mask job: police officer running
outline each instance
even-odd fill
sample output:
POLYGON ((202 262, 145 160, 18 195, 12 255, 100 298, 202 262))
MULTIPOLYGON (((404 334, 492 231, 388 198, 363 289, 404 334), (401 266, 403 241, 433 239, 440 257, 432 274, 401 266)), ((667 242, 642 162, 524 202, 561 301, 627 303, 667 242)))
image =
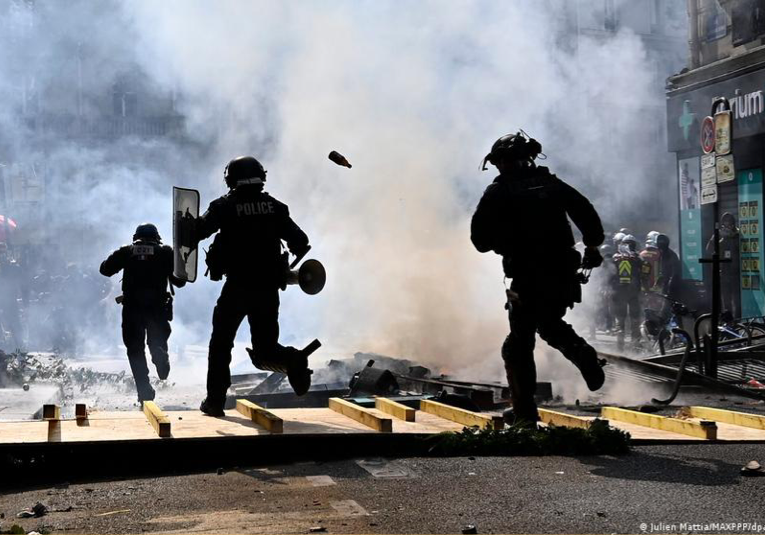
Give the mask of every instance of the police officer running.
POLYGON ((560 180, 545 167, 537 166, 533 161, 541 153, 542 145, 522 132, 498 138, 484 161, 496 166, 500 174, 486 190, 472 218, 471 239, 478 252, 493 251, 502 256, 505 276, 513 280, 507 295, 511 331, 501 350, 511 391, 513 411, 505 416, 512 423, 536 424, 538 413, 534 398, 536 379, 534 356, 535 336, 537 332, 549 345, 558 350, 579 369, 590 390, 595 391, 602 387, 605 376, 595 350, 563 320, 567 308, 581 301, 581 282, 578 276, 578 268, 592 269, 603 262, 597 247, 604 241, 602 223, 592 204, 574 188, 560 180), (585 247, 584 260, 574 248, 575 242, 569 222, 569 216, 582 233, 585 247))
POLYGON ((156 225, 145 223, 138 226, 133 237, 133 243, 122 247, 113 252, 100 266, 100 274, 110 277, 123 270, 122 287, 123 294, 116 299, 123 305, 122 316, 122 334, 133 376, 136 384, 139 402, 153 400, 155 393, 149 381, 149 372, 146 361, 145 346, 147 342, 159 378, 163 380, 168 378, 170 370, 168 351, 168 340, 171 333, 172 307, 172 296, 168 291, 168 282, 171 293, 173 285, 181 288, 186 282, 173 277, 173 248, 162 244, 156 225))
POLYGON ((303 350, 279 345, 279 289, 284 287, 288 267, 282 249, 283 239, 291 253, 300 259, 310 249, 308 237, 290 217, 288 207, 263 191, 267 173, 258 160, 249 155, 232 159, 225 168, 224 179, 231 192, 212 202, 196 224, 195 239, 200 241, 219 231, 208 253, 207 262, 211 279, 218 280, 225 274, 226 279, 213 313, 213 327, 208 354, 207 396, 199 410, 211 416, 222 416, 227 391, 231 383, 229 366, 236 333, 243 319, 247 317, 250 328, 252 348, 249 352, 256 367, 286 374, 296 394, 303 395, 310 387, 311 371, 308 367, 308 348, 303 350))

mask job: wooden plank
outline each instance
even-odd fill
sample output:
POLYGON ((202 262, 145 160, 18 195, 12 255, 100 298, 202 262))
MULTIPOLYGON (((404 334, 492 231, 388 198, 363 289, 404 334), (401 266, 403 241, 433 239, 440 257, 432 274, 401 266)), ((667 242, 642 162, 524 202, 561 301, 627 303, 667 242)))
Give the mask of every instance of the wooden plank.
POLYGON ((392 420, 389 418, 383 418, 376 415, 364 408, 339 398, 329 398, 329 408, 334 411, 339 413, 360 423, 377 431, 389 433, 392 432, 392 420))
POLYGON ((583 417, 545 409, 538 409, 540 420, 545 424, 563 427, 571 427, 585 429, 589 429, 594 419, 583 417))
POLYGON ((264 408, 247 400, 242 399, 238 399, 236 403, 236 410, 244 416, 249 418, 254 422, 272 433, 283 433, 283 420, 264 408))
POLYGON ((440 417, 449 420, 456 422, 465 426, 477 426, 481 428, 500 429, 504 428, 504 422, 501 416, 486 415, 467 410, 454 407, 430 400, 420 400, 420 410, 440 417))
POLYGON ((88 418, 88 413, 86 404, 76 404, 75 407, 75 418, 78 420, 83 420, 88 418))
POLYGON ((53 404, 44 404, 43 407, 43 412, 42 416, 44 420, 61 420, 60 413, 60 406, 53 404))
POLYGON ((689 415, 693 417, 716 421, 734 425, 752 428, 761 430, 765 430, 765 416, 755 414, 698 406, 692 406, 687 408, 689 415))
POLYGON ((171 423, 167 417, 153 401, 143 401, 143 411, 147 419, 152 426, 159 437, 164 438, 171 436, 171 423))
POLYGON ((48 433, 47 442, 62 442, 62 420, 57 420, 51 419, 47 421, 48 425, 48 433))
POLYGON ((399 419, 409 422, 414 422, 415 418, 416 410, 399 403, 386 398, 377 397, 375 400, 375 408, 387 414, 389 414, 399 419))
POLYGON ((699 422, 686 421, 681 419, 671 418, 624 409, 613 407, 603 407, 601 411, 601 416, 606 419, 622 421, 656 429, 695 437, 714 441, 717 437, 717 427, 714 422, 705 421, 699 422))

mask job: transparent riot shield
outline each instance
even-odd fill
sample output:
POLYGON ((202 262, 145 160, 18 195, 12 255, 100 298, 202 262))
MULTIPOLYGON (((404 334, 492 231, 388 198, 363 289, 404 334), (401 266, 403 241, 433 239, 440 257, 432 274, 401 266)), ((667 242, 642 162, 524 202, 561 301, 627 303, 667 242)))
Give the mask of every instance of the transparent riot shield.
POLYGON ((173 187, 173 237, 174 259, 174 275, 178 278, 190 282, 195 282, 197 275, 198 253, 197 243, 195 239, 194 226, 199 215, 200 197, 198 190, 173 187))

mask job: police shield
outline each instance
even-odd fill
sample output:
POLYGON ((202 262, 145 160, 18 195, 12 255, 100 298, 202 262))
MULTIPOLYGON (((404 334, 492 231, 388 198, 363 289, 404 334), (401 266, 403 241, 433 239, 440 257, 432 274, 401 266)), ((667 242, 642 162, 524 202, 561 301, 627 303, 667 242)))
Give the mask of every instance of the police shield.
POLYGON ((195 282, 197 275, 198 253, 197 243, 194 236, 195 224, 199 215, 200 197, 198 190, 173 187, 173 237, 174 259, 174 275, 178 278, 190 282, 195 282))

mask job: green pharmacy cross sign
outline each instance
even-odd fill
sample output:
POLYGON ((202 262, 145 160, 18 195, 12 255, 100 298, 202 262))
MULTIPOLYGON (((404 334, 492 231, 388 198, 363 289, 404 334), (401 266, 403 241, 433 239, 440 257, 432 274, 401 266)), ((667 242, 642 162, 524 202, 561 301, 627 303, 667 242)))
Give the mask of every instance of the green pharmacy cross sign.
POLYGON ((691 127, 695 119, 696 114, 691 111, 690 104, 690 100, 685 100, 683 104, 683 114, 679 117, 678 121, 678 125, 682 130, 684 139, 688 142, 691 127))

